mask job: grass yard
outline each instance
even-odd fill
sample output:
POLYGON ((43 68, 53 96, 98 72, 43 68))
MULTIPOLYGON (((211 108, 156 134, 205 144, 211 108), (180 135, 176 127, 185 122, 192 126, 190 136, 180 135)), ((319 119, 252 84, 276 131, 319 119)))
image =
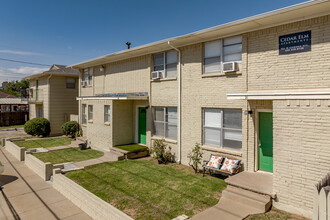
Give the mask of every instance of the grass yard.
POLYGON ((88 167, 82 170, 74 171, 68 173, 65 175, 96 195, 121 210, 135 219, 171 219, 183 214, 192 216, 218 203, 222 191, 226 186, 224 180, 215 177, 198 175, 194 174, 192 168, 177 164, 159 165, 156 160, 148 158, 143 159, 112 162, 100 164, 88 167))
POLYGON ((65 137, 62 137, 58 138, 41 138, 37 140, 24 140, 14 141, 15 144, 20 147, 25 147, 26 149, 35 148, 47 148, 52 147, 69 145, 71 143, 72 139, 65 137))
POLYGON ((275 208, 273 208, 268 212, 263 214, 253 215, 246 218, 246 220, 308 220, 308 219, 301 216, 300 216, 282 211, 275 208))
POLYGON ((116 146, 114 147, 127 151, 133 151, 145 149, 148 147, 142 145, 136 144, 129 144, 131 145, 126 145, 116 146))
POLYGON ((103 152, 91 149, 82 150, 75 148, 71 148, 69 149, 59 150, 41 153, 32 154, 38 158, 42 161, 45 162, 49 162, 53 164, 56 164, 68 162, 77 162, 91 159, 98 158, 104 155, 104 153, 103 152))
POLYGON ((14 125, 12 126, 6 126, 0 127, 0 130, 6 129, 17 128, 22 128, 25 126, 23 125, 14 125))

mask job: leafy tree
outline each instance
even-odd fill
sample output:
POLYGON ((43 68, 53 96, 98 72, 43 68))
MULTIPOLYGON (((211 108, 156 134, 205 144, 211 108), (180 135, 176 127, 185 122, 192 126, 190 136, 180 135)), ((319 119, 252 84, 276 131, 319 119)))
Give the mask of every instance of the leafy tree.
POLYGON ((5 89, 4 90, 5 93, 17 96, 26 97, 27 97, 27 88, 29 88, 29 81, 25 80, 20 80, 22 81, 13 81, 9 82, 5 89))

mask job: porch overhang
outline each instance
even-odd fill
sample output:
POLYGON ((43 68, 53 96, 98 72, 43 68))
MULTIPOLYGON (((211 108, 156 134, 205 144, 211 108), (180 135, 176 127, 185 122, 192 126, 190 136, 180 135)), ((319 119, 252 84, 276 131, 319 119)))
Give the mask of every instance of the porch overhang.
POLYGON ((310 91, 306 92, 259 92, 239 93, 235 93, 227 94, 227 99, 230 100, 287 100, 291 99, 298 100, 303 100, 310 99, 308 100, 317 99, 330 99, 330 91, 310 91))
POLYGON ((148 100, 149 97, 147 92, 142 92, 144 93, 119 93, 105 94, 101 94, 93 96, 82 96, 75 98, 78 100, 148 100))

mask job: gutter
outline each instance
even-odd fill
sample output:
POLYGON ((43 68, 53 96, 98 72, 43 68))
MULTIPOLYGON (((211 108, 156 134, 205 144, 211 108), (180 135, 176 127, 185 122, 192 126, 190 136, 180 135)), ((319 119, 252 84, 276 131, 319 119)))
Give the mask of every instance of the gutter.
POLYGON ((172 45, 170 41, 168 41, 168 45, 172 48, 178 52, 178 58, 179 56, 178 62, 179 66, 178 75, 178 105, 177 109, 178 111, 177 115, 178 119, 178 158, 177 162, 180 163, 181 163, 181 51, 177 48, 172 45))

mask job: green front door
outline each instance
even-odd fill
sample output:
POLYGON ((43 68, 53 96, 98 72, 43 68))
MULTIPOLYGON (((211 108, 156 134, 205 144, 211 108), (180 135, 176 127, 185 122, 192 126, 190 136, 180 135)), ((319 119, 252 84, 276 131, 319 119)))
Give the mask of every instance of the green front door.
POLYGON ((139 114, 138 115, 138 138, 139 143, 144 144, 146 144, 146 108, 143 107, 139 107, 138 110, 139 114))
POLYGON ((273 120, 272 113, 268 112, 259 112, 259 140, 258 144, 259 150, 259 169, 264 171, 273 172, 273 120))

